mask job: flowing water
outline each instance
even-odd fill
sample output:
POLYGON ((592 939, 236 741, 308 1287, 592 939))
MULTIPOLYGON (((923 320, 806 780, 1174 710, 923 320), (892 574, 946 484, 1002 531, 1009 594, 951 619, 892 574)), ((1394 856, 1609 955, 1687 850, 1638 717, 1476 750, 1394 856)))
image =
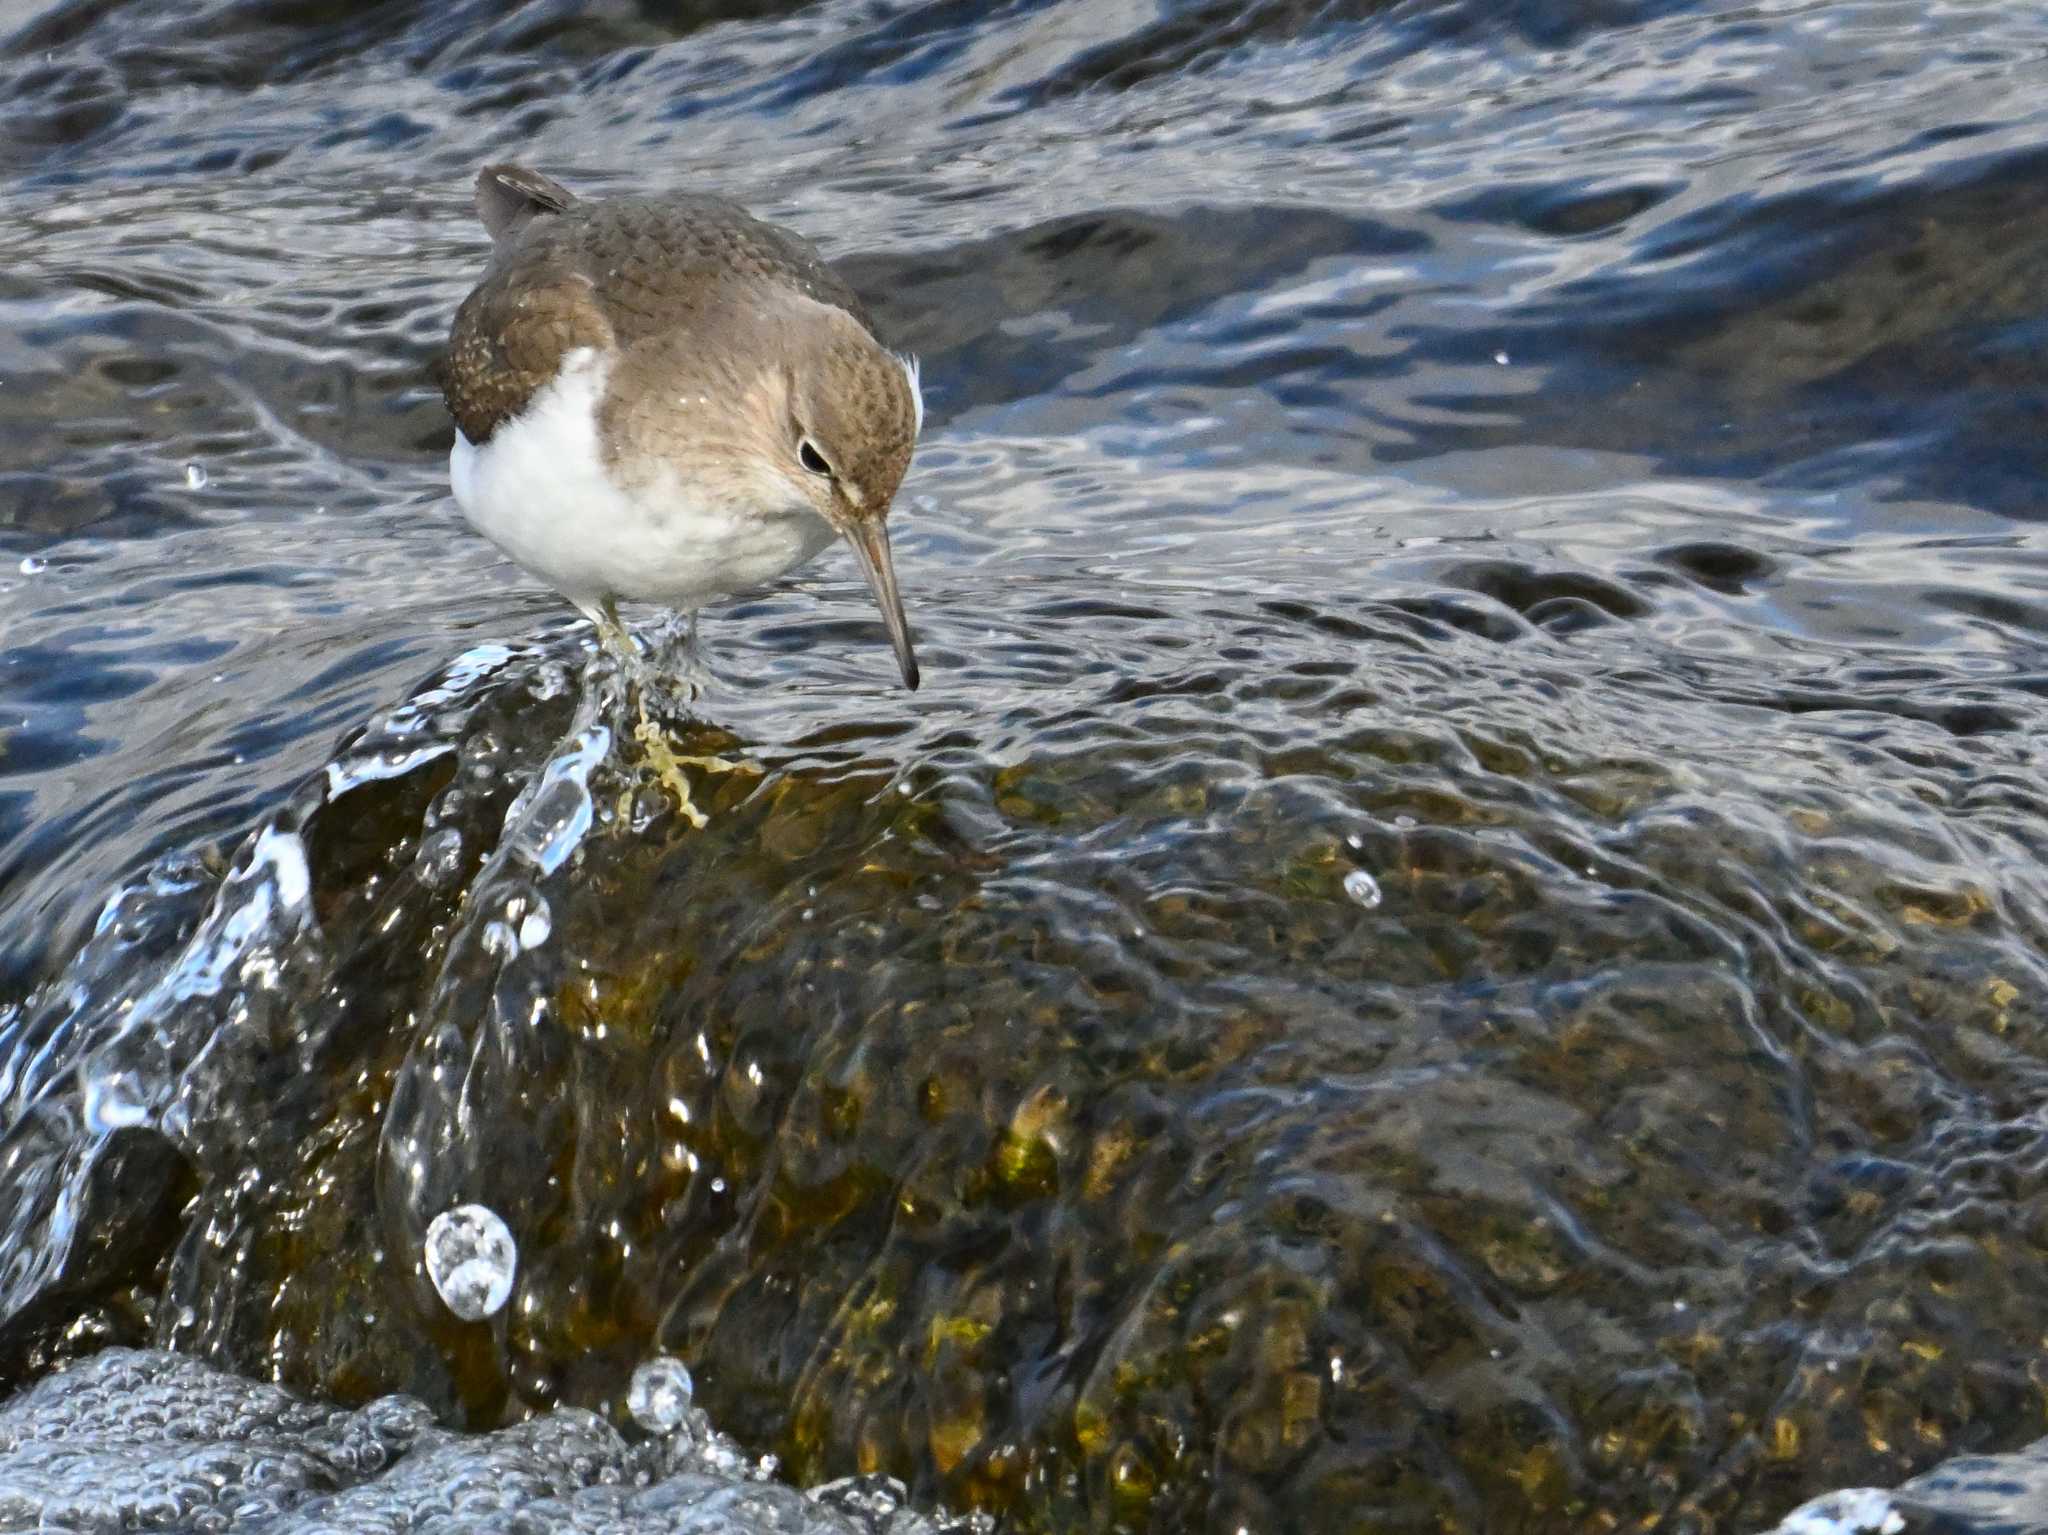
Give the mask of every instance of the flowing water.
POLYGON ((0 1384, 111 1343, 161 1343, 349 1404, 404 1389, 469 1429, 568 1404, 622 1413, 635 1366, 674 1354, 715 1421, 803 1482, 876 1471, 1020 1530, 1743 1530, 1814 1494, 2037 1438, 2048 1399, 2048 9, 1956 0, 1400 0, 324 4, 322 0, 32 0, 0 9, 0 1226, 0 1384), (712 186, 817 237, 924 371, 927 429, 893 524, 927 684, 901 692, 869 597, 845 554, 705 618, 715 680, 694 704, 625 699, 574 616, 465 529, 446 494, 447 421, 426 372, 486 248, 467 195, 477 165, 514 157, 589 193, 712 186), (435 1215, 474 1202, 503 1218, 519 1256, 505 1309, 461 1322, 436 1299, 420 1250, 435 1215))

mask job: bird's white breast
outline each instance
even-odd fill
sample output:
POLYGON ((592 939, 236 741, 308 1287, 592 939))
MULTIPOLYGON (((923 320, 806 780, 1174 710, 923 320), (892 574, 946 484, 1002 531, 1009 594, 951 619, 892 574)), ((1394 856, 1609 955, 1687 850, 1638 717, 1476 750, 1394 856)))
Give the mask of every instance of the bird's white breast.
POLYGON ((823 520, 790 509, 735 505, 671 472, 637 478, 633 489, 622 488, 607 470, 599 429, 599 413, 611 367, 611 355, 584 348, 567 353, 555 378, 479 447, 458 431, 449 461, 453 495, 471 523, 515 561, 589 612, 606 598, 655 602, 687 610, 769 581, 816 555, 833 537, 823 520))

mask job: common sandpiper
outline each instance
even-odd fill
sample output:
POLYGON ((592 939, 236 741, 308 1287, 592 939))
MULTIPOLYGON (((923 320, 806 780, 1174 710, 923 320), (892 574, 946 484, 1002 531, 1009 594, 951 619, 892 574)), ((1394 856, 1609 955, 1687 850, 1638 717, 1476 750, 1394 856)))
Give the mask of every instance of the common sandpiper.
POLYGON ((920 679, 885 526, 923 421, 917 364, 879 341, 862 301, 809 241, 717 196, 683 193, 586 201, 531 169, 495 164, 479 173, 475 204, 495 246, 483 278, 457 310, 440 379, 458 429, 449 464, 454 496, 470 522, 517 563, 556 589, 591 619, 605 644, 633 653, 617 616, 618 601, 648 602, 687 612, 770 581, 813 558, 837 537, 848 541, 878 602, 907 687, 920 679))

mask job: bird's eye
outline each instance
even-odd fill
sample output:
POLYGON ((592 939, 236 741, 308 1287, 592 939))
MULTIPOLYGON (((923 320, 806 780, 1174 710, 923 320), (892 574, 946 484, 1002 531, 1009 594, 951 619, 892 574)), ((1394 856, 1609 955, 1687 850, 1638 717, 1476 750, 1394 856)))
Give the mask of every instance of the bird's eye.
POLYGON ((809 439, 800 440, 798 452, 800 463, 809 472, 830 478, 834 471, 829 463, 809 439))

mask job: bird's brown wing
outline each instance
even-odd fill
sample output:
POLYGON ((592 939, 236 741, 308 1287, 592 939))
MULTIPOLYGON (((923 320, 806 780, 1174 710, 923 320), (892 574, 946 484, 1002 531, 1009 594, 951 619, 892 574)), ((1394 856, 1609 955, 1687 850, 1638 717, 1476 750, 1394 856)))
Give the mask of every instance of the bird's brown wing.
POLYGON ((793 286, 818 302, 844 308, 872 331, 870 318, 858 295, 803 236, 752 216, 736 203, 715 196, 678 194, 660 197, 611 199, 600 203, 579 203, 559 218, 539 221, 537 230, 575 243, 582 268, 599 281, 606 313, 623 345, 673 328, 687 320, 706 290, 723 281, 759 279, 793 286))
POLYGON ((615 344, 614 332, 587 274, 554 258, 546 249, 528 250, 522 242, 499 252, 485 278, 458 309, 440 376, 445 402, 465 436, 476 445, 487 441, 501 422, 520 413, 538 391, 554 379, 564 355, 578 348, 608 349, 615 344))
POLYGON ((494 165, 479 175, 478 207, 498 242, 484 279, 459 308, 439 377, 448 406, 469 441, 481 444, 555 376, 563 355, 578 347, 629 347, 644 339, 692 330, 703 324, 708 310, 729 300, 731 280, 759 278, 793 286, 818 302, 844 308, 872 332, 871 321, 859 297, 807 239, 756 218, 725 198, 690 194, 584 202, 544 176, 518 167, 494 165))

